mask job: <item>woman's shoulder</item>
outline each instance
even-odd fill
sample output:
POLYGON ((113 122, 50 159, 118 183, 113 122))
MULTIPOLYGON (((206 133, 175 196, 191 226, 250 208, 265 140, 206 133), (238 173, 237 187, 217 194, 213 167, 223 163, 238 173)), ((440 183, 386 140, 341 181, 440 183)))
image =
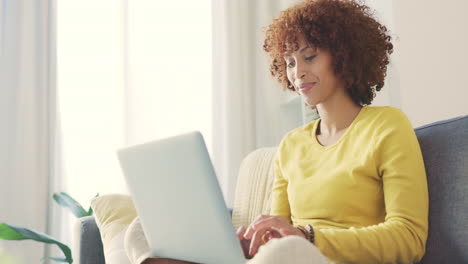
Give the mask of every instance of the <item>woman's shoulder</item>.
POLYGON ((366 121, 361 125, 369 129, 369 133, 378 134, 387 133, 393 131, 405 131, 409 133, 414 130, 412 125, 410 121, 403 111, 398 108, 390 106, 375 106, 371 107, 367 107, 366 112, 366 121))
POLYGON ((379 123, 388 125, 395 124, 397 125, 403 123, 409 123, 409 119, 404 113, 403 111, 398 108, 390 106, 366 106, 366 116, 369 121, 376 121, 379 123))
POLYGON ((310 136, 313 131, 315 127, 316 123, 318 123, 319 119, 314 120, 306 124, 293 129, 286 134, 285 138, 294 138, 299 137, 310 136))
POLYGON ((406 117, 406 116, 403 112, 403 111, 398 108, 391 106, 366 106, 366 111, 371 115, 373 115, 381 117, 392 117, 394 116, 399 117, 403 116, 406 117))
POLYGON ((299 142, 303 142, 303 139, 311 136, 315 127, 315 126, 318 121, 318 119, 311 122, 301 126, 293 129, 286 133, 283 137, 280 144, 280 147, 287 144, 288 145, 295 144, 299 142))

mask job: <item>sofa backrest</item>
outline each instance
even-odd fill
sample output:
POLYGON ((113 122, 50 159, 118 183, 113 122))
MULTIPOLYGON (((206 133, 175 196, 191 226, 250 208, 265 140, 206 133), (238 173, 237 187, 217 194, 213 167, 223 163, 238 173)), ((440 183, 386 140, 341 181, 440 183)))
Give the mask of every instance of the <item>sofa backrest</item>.
POLYGON ((259 214, 269 214, 271 201, 271 191, 274 178, 273 165, 274 156, 277 148, 263 148, 254 151, 245 157, 240 165, 233 208, 232 219, 232 223, 236 229, 240 226, 248 226, 259 214))
POLYGON ((455 263, 468 263, 468 116, 464 116, 434 123, 415 129, 422 151, 427 175, 429 194, 429 230, 425 256, 420 263, 424 264, 455 263))
MULTIPOLYGON (((422 150, 427 176, 430 202, 429 221, 429 234, 426 249, 426 254, 420 263, 424 264, 457 263, 468 263, 468 116, 433 123, 415 129, 422 150)), ((269 214, 271 199, 271 190, 274 177, 272 167, 276 148, 265 148, 256 150, 247 156, 241 164, 235 197, 232 220, 235 227, 242 226, 247 226, 260 214, 269 214)))

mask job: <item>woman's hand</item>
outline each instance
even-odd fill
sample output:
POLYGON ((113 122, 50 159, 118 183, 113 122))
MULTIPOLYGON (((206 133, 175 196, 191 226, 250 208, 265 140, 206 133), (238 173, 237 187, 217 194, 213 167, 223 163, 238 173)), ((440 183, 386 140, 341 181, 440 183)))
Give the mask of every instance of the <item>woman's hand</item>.
MULTIPOLYGON (((277 238, 287 236, 294 235, 302 237, 305 237, 303 233, 298 229, 293 226, 282 216, 278 216, 260 215, 256 219, 245 231, 243 235, 243 239, 250 240, 250 245, 248 255, 253 257, 257 252, 259 247, 264 243, 273 238, 277 238)), ((241 234, 244 230, 239 229, 237 233, 239 238, 241 234)))
POLYGON ((245 257, 248 258, 250 258, 249 253, 250 244, 251 240, 244 237, 245 231, 246 233, 247 228, 243 226, 242 226, 238 228, 237 233, 238 240, 239 240, 245 257))

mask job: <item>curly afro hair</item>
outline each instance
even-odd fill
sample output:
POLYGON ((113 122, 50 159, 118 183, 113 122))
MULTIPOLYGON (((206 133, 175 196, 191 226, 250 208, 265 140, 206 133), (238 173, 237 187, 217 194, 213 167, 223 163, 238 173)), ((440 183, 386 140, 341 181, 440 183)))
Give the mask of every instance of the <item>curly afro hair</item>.
POLYGON ((393 46, 387 28, 378 22, 373 16, 372 10, 364 4, 350 0, 307 0, 282 12, 267 29, 263 47, 272 59, 270 67, 271 74, 276 77, 283 87, 294 91, 294 87, 287 78, 284 54, 295 51, 299 48, 297 42, 298 36, 303 35, 310 44, 320 49, 324 49, 330 52, 332 56, 332 63, 335 74, 344 81, 348 93, 353 101, 358 105, 370 105, 375 96, 376 90, 380 91, 383 86, 389 60, 389 56, 393 51, 393 46))

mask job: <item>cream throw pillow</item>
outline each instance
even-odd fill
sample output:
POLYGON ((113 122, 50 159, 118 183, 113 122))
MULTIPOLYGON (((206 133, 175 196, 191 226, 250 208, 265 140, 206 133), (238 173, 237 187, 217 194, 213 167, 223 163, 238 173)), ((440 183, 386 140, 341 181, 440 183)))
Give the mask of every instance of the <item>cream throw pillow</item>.
POLYGON ((131 263, 124 249, 124 237, 130 223, 136 218, 137 214, 130 196, 119 194, 111 194, 98 197, 91 201, 91 206, 94 212, 96 223, 99 228, 103 245, 105 259, 107 264, 129 264, 131 263))

